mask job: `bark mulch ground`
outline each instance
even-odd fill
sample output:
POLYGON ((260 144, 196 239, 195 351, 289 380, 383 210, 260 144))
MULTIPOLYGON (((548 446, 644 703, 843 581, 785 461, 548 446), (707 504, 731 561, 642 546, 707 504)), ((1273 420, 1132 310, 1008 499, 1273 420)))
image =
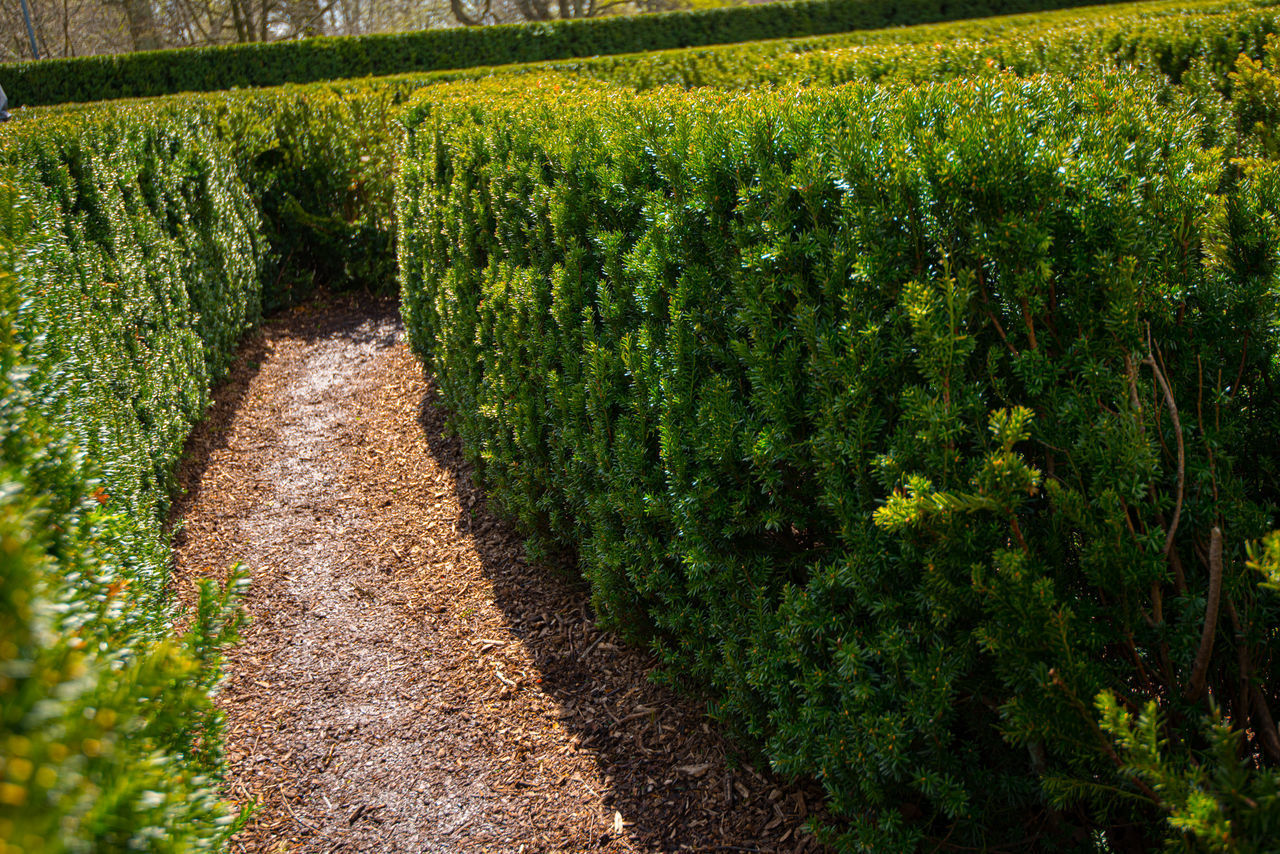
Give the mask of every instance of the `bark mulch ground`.
POLYGON ((585 588, 564 571, 526 564, 519 535, 489 512, 418 364, 409 352, 392 303, 304 306, 269 323, 249 339, 207 419, 192 437, 181 475, 185 492, 175 508, 176 582, 183 591, 199 576, 224 574, 232 563, 244 562, 252 576, 244 642, 231 652, 219 703, 228 717, 229 799, 256 807, 233 851, 357 852, 361 851, 466 852, 817 851, 801 827, 819 802, 815 789, 785 784, 736 756, 703 717, 701 704, 651 683, 652 658, 595 628, 585 588))

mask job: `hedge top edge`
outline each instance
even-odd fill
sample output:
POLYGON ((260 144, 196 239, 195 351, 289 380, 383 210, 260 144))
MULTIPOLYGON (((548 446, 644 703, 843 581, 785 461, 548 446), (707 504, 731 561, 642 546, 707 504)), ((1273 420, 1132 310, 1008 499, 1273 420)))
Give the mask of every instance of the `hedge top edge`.
POLYGON ((633 16, 343 37, 323 37, 296 41, 232 45, 22 62, 0 67, 0 82, 16 107, 274 85, 536 61, 824 34, 1062 8, 1075 5, 1071 0, 903 0, 790 0, 773 4, 633 16))

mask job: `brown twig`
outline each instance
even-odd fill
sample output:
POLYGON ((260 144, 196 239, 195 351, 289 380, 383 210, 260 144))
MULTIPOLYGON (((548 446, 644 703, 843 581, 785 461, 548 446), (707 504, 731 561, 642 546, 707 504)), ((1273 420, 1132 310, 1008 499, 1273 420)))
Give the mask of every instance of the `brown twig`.
POLYGON ((1016 517, 1017 516, 1010 512, 1010 520, 1012 532, 1019 546, 1024 553, 1029 553, 1029 548, 1023 535, 1016 517))
POLYGON ((1249 688, 1253 701, 1254 710, 1257 716, 1253 723, 1255 732, 1259 733, 1264 750, 1273 762, 1280 761, 1280 739, 1275 722, 1265 698, 1259 686, 1250 682, 1249 688))
MULTIPOLYGON (((1055 668, 1051 668, 1049 672, 1053 685, 1063 691, 1069 701, 1082 716, 1098 738, 1104 751, 1117 768, 1124 768, 1124 763, 1112 744, 1110 737, 1104 732, 1095 720, 1093 714, 1065 682, 1055 668)), ((1158 794, 1144 781, 1136 776, 1128 779, 1147 797, 1155 804, 1160 805, 1162 801, 1158 794)))
POLYGON ((1136 647, 1132 631, 1126 631, 1125 640, 1126 644, 1126 648, 1136 668, 1146 690, 1150 693, 1155 693, 1156 690, 1155 685, 1141 659, 1136 647))
POLYGON ((984 312, 992 323, 999 336, 1011 354, 1015 356, 1019 355, 1019 351, 1009 340, 1000 322, 991 307, 991 303, 985 287, 985 279, 980 264, 976 271, 976 280, 978 284, 984 312))
MULTIPOLYGON (((1153 356, 1149 355, 1144 361, 1153 371, 1155 378, 1163 390, 1173 425, 1177 450, 1177 496, 1172 520, 1167 531, 1163 553, 1167 555, 1171 549, 1180 520, 1184 498, 1185 478, 1185 451, 1179 415, 1171 387, 1164 373, 1153 356)), ((1155 350, 1158 354, 1158 345, 1155 350)))
POLYGON ((1034 322, 1031 315, 1028 300, 1023 296, 1020 300, 1021 309, 1024 321, 1029 337, 1029 343, 1032 350, 1038 349, 1037 337, 1034 326, 1034 322))
POLYGON ((1253 683, 1253 668, 1249 651, 1246 633, 1231 597, 1226 596, 1225 606, 1233 628, 1238 650, 1240 688, 1239 695, 1236 728, 1240 730, 1251 728, 1258 738, 1264 751, 1272 761, 1280 761, 1280 734, 1261 688, 1253 683), (1252 704, 1252 715, 1249 709, 1252 704))
POLYGON ((1129 382, 1130 398, 1135 414, 1135 418, 1139 433, 1145 433, 1145 426, 1142 420, 1142 409, 1137 386, 1137 367, 1129 354, 1125 352, 1124 359, 1126 374, 1129 382))
POLYGON ((1232 390, 1228 399, 1233 401, 1239 389, 1242 379, 1247 357, 1249 341, 1249 330, 1246 330, 1243 339, 1241 356, 1235 380, 1232 386, 1232 390))
POLYGON ((1222 570, 1222 538, 1221 529, 1216 526, 1212 530, 1209 552, 1210 582, 1203 630, 1191 677, 1183 697, 1189 701, 1199 700, 1204 691, 1208 667, 1214 644, 1221 592, 1222 570))

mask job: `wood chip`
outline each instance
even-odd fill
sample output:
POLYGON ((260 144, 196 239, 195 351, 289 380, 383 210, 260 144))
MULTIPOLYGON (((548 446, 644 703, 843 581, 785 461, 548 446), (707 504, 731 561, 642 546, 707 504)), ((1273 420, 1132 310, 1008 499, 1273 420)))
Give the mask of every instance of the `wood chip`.
POLYGON ((786 785, 766 774, 733 780, 723 759, 734 752, 706 722, 701 701, 676 695, 649 680, 654 658, 596 629, 587 591, 566 567, 529 566, 518 534, 492 515, 419 365, 404 344, 392 302, 327 297, 328 307, 305 306, 271 320, 249 337, 207 417, 188 441, 173 518, 185 520, 185 535, 175 542, 174 595, 191 604, 194 581, 242 561, 252 572, 244 643, 228 652, 227 680, 217 702, 227 719, 227 798, 259 807, 228 847, 232 851, 466 850, 636 852, 662 850, 756 850, 765 825, 791 839, 820 789, 786 785), (776 825, 775 803, 798 805, 776 825))

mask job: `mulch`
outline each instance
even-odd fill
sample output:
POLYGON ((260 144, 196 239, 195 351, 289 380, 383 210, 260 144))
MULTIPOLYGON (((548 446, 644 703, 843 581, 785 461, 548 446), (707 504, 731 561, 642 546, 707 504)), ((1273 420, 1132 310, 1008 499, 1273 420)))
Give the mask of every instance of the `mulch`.
POLYGON ((232 851, 477 851, 514 852, 819 851, 804 822, 820 814, 820 792, 810 784, 787 784, 733 748, 705 718, 703 703, 654 683, 652 656, 597 628, 585 585, 565 568, 529 564, 518 532, 490 512, 420 366, 406 347, 393 304, 367 300, 304 306, 271 321, 247 340, 208 417, 192 436, 180 475, 184 493, 175 506, 175 583, 183 596, 202 575, 222 576, 237 561, 249 568, 252 583, 244 605, 252 618, 241 644, 228 653, 227 679, 217 700, 227 718, 227 799, 254 809, 232 851))

